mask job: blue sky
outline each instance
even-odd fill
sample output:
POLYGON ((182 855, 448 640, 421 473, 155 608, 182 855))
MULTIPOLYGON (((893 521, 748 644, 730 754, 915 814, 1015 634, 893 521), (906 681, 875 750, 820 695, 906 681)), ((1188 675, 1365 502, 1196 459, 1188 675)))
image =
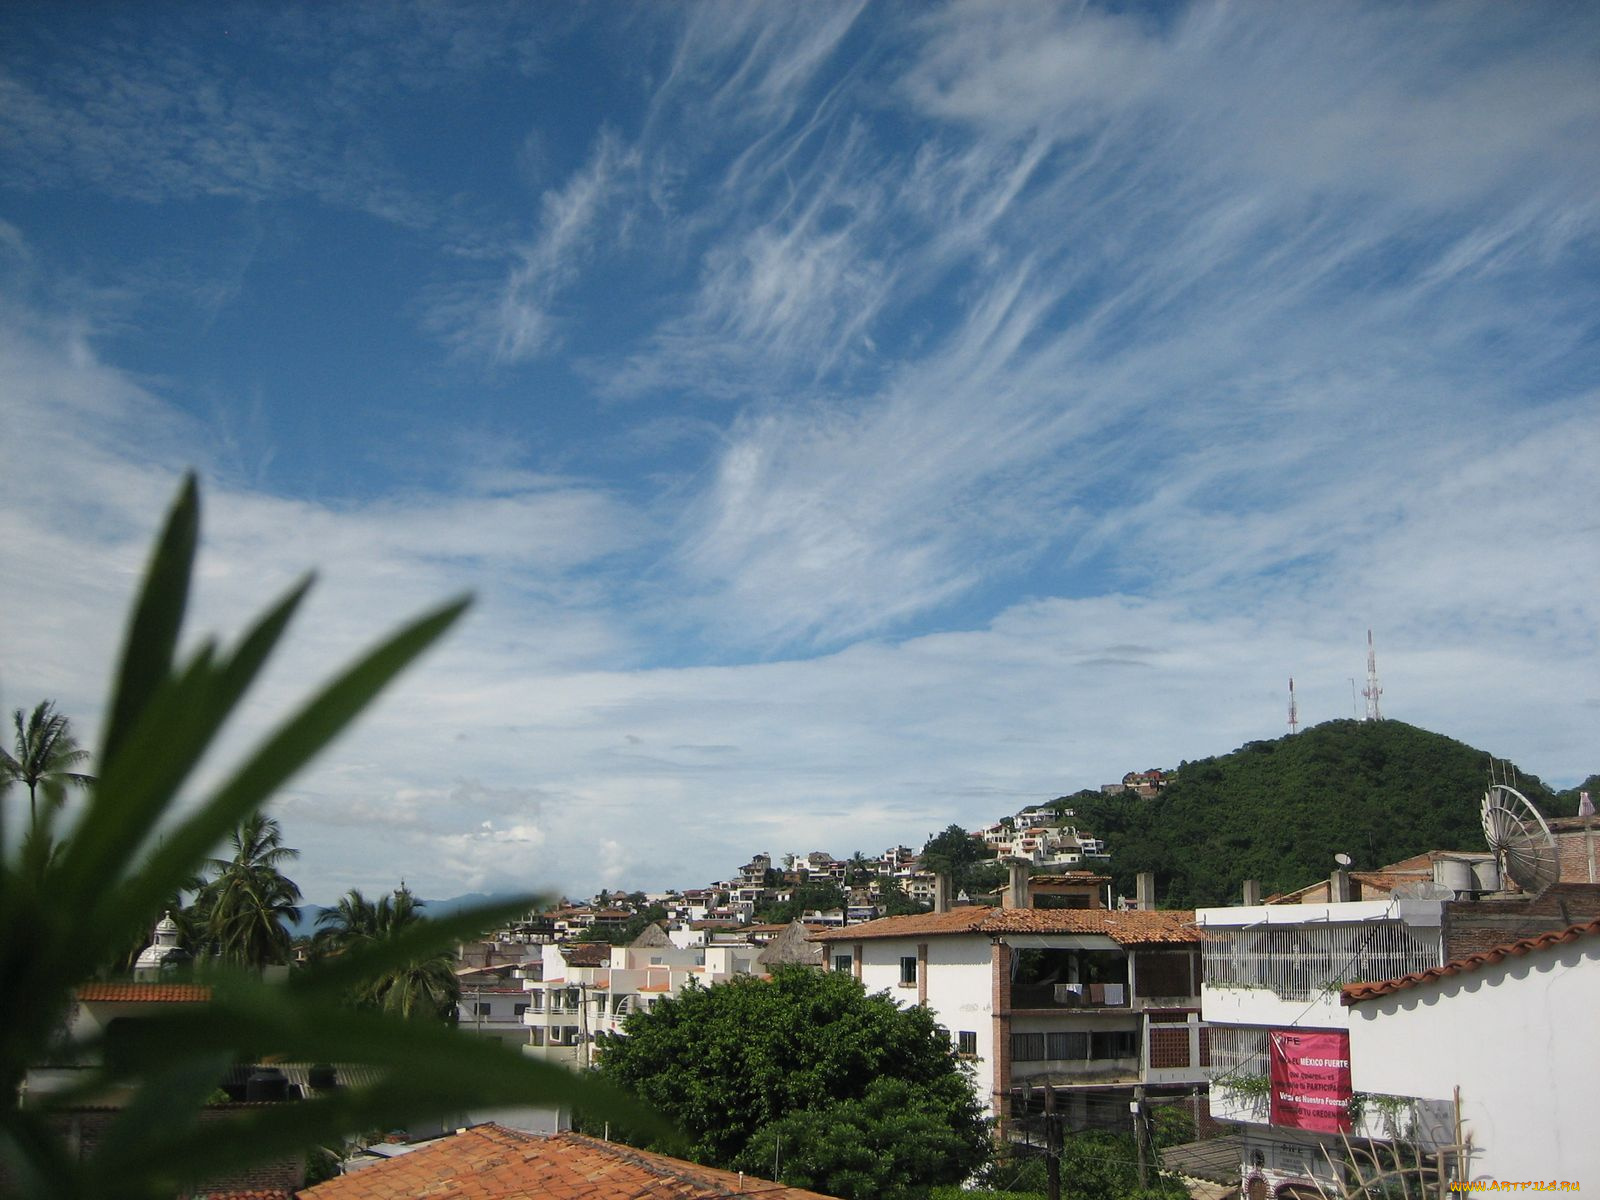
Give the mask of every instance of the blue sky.
POLYGON ((426 896, 483 888, 697 885, 726 875, 753 851, 876 850, 1085 786, 1282 733, 1291 673, 1306 723, 1347 715, 1374 628, 1387 714, 1456 736, 1566 785, 1596 769, 1600 273, 1600 17, 1590 5, 522 5, 9 5, 0 17, 0 525, 0 699, 7 709, 54 696, 92 740, 125 605, 151 534, 184 468, 200 470, 208 506, 194 629, 233 631, 307 566, 321 568, 317 595, 229 745, 236 750, 381 628, 465 588, 479 597, 469 621, 276 804, 311 899, 407 880, 426 896))

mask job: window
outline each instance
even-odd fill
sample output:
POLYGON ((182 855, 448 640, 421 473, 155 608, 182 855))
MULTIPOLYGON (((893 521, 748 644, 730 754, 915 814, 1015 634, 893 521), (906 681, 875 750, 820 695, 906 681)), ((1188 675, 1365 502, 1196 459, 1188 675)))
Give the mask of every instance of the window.
POLYGON ((1091 1033, 1090 1058, 1097 1059, 1130 1059, 1139 1057, 1138 1036, 1135 1031, 1097 1031, 1091 1033))
POLYGON ((480 1017, 486 1017, 490 1016, 492 1007, 490 1002, 480 1002, 475 1003, 475 1014, 480 1017))
POLYGON ((1012 1060, 1018 1062, 1044 1060, 1046 1052, 1046 1034, 1041 1033, 1012 1033, 1012 1060))
POLYGON ((912 987, 916 985, 917 979, 917 958, 913 956, 902 956, 900 960, 900 987, 912 987))
POLYGON ((842 954, 833 956, 833 969, 838 972, 846 973, 850 973, 853 967, 852 956, 848 954, 842 954))
POLYGON ((1089 1056, 1089 1034, 1084 1032, 1048 1033, 1047 1038, 1048 1059, 1066 1061, 1083 1060, 1089 1056))
POLYGON ((514 1018, 521 1018, 525 1012, 529 1010, 529 1004, 524 1002, 514 1004, 514 1018))
POLYGON ((977 1036, 975 1031, 960 1031, 957 1035, 957 1053, 964 1057, 977 1057, 977 1036))

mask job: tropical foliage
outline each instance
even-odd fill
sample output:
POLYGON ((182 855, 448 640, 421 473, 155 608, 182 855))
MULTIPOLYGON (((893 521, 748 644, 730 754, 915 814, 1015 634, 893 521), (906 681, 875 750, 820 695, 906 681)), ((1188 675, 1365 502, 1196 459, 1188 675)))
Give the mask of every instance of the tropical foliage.
POLYGON ((281 865, 297 857, 299 851, 283 846, 280 824, 258 811, 245 819, 228 835, 232 857, 211 859, 207 865, 215 875, 201 887, 194 904, 207 951, 225 962, 257 969, 270 965, 287 963, 292 941, 289 926, 299 919, 300 888, 280 871, 281 865))
MULTIPOLYGON (((453 1020, 460 991, 451 954, 443 952, 397 965, 377 977, 359 982, 349 995, 354 1005, 378 1010, 406 1019, 453 1020)), ((319 929, 313 940, 313 950, 320 956, 341 954, 366 945, 383 944, 399 936, 404 931, 428 919, 422 911, 424 904, 403 884, 390 895, 369 902, 359 890, 352 889, 336 906, 318 915, 319 929)))
POLYGON ((37 791, 43 784, 48 792, 65 785, 83 787, 93 782, 92 776, 71 770, 89 760, 88 752, 79 747, 71 731, 69 719, 55 710, 53 701, 41 701, 26 717, 23 709, 16 709, 13 715, 15 738, 12 753, 0 748, 0 781, 24 783, 28 789, 31 820, 37 821, 37 791))
POLYGON ((97 781, 65 830, 63 806, 45 803, 19 837, 0 824, 0 1105, 0 1176, 16 1194, 42 1198, 169 1197, 218 1174, 354 1132, 493 1105, 585 1103, 644 1124, 648 1116, 556 1067, 530 1061, 490 1041, 348 1008, 341 1000, 351 986, 529 911, 532 897, 421 924, 276 983, 247 971, 212 975, 209 1003, 135 1022, 113 1045, 90 1037, 63 1048, 55 1062, 89 1062, 75 1086, 21 1103, 23 1077, 65 1030, 76 984, 108 966, 151 929, 174 893, 184 889, 213 852, 457 619, 466 602, 454 602, 405 626, 335 676, 196 802, 178 809, 180 791, 268 659, 307 590, 303 582, 267 611, 232 648, 205 641, 183 660, 176 657, 198 535, 199 495, 191 478, 170 514, 137 598, 104 719, 97 781), (202 1124, 200 1112, 230 1064, 266 1059, 366 1064, 375 1080, 291 1104, 261 1105, 202 1124), (92 1147, 71 1142, 58 1108, 112 1096, 125 1100, 92 1147))
MULTIPOLYGON (((627 1018, 624 1036, 604 1039, 598 1072, 674 1119, 691 1141, 686 1151, 697 1161, 770 1175, 776 1162, 779 1181, 842 1197, 919 1197, 936 1183, 959 1181, 987 1161, 991 1142, 970 1082, 947 1038, 925 1008, 901 1009, 884 994, 869 995, 847 974, 794 967, 779 969, 770 982, 748 976, 683 993, 627 1018)), ((645 1142, 670 1151, 673 1143, 645 1142)))

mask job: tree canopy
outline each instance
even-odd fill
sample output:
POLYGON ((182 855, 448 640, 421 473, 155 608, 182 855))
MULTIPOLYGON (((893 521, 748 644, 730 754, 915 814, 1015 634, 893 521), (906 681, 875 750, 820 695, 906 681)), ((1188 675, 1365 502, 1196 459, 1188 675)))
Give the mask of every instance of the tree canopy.
MULTIPOLYGON (((970 1080, 952 1050, 948 1036, 924 1008, 901 1009, 885 994, 870 995, 848 974, 792 967, 779 969, 770 981, 745 976, 707 988, 692 987, 626 1019, 624 1034, 603 1038, 599 1072, 675 1121, 691 1141, 686 1151, 699 1162, 769 1174, 777 1157, 779 1181, 845 1197, 902 1200, 925 1195, 932 1184, 962 1180, 986 1161, 991 1143, 970 1080)), ((659 1140, 652 1145, 671 1153, 684 1149, 659 1140)))
POLYGON ((996 857, 994 850, 956 824, 952 824, 940 833, 931 837, 922 850, 921 863, 924 870, 947 876, 950 880, 952 895, 965 889, 970 893, 984 889, 990 877, 982 868, 996 857))
POLYGON ((30 818, 37 820, 37 791, 40 784, 86 786, 94 782, 91 776, 70 769, 88 761, 89 753, 78 746, 67 717, 55 710, 53 701, 41 701, 25 718, 25 709, 16 709, 13 715, 15 735, 12 753, 0 748, 0 783, 15 781, 26 784, 29 794, 30 818))

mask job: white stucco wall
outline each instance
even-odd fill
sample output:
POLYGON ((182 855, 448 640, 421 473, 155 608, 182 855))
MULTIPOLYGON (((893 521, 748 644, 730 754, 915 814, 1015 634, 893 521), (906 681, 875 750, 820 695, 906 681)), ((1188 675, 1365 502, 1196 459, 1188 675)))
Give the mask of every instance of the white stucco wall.
POLYGON ((1496 1181, 1576 1180, 1589 1187, 1600 1186, 1600 1142, 1594 1111, 1595 1084, 1600 1075, 1600 936, 1591 936, 1350 1006, 1352 1085, 1358 1092, 1450 1100, 1455 1086, 1461 1089, 1463 1123, 1474 1144, 1471 1178, 1496 1181))
MULTIPOLYGON (((992 1115, 992 1093, 994 1085, 994 1028, 992 1006, 991 942, 987 936, 946 936, 919 938, 867 939, 862 942, 862 982, 869 992, 886 991, 899 1004, 908 1007, 918 1003, 918 988, 899 986, 901 957, 916 957, 919 945, 926 944, 928 973, 927 1004, 936 1021, 950 1031, 953 1043, 962 1030, 976 1033, 977 1056, 972 1061, 975 1089, 987 1115, 992 1115)), ((830 943, 830 955, 852 953, 854 943, 845 941, 830 943)))

